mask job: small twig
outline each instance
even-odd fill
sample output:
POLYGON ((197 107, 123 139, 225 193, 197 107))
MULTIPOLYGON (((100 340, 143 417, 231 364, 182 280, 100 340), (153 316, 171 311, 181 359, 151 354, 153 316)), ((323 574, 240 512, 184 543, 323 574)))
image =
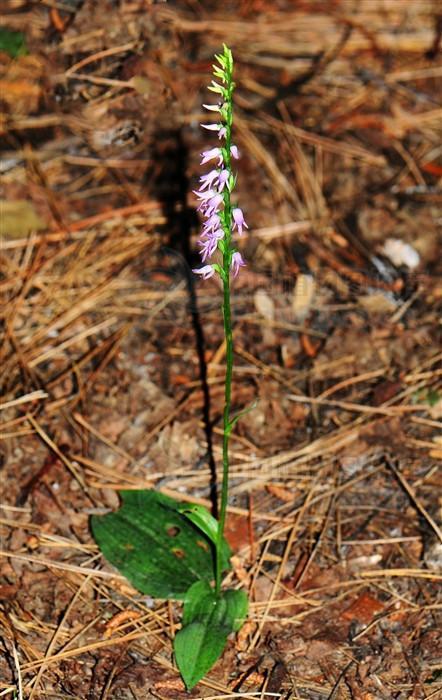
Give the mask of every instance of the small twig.
POLYGON ((388 458, 384 460, 394 474, 402 487, 406 492, 412 503, 418 511, 428 523, 442 544, 442 531, 440 528, 428 512, 420 502, 414 492, 412 488, 408 483, 405 478, 398 470, 388 458))
POLYGON ((134 41, 129 43, 125 44, 100 51, 92 55, 88 56, 71 66, 65 73, 65 77, 69 77, 81 68, 91 63, 116 54, 123 53, 130 51, 137 45, 134 41))
POLYGON ((341 681, 345 678, 345 675, 347 672, 355 662, 352 659, 342 671, 339 676, 331 692, 327 698, 327 700, 333 700, 338 697, 339 686, 341 685, 341 681))
POLYGON ((65 77, 71 80, 81 80, 95 84, 100 85, 105 85, 113 87, 129 88, 133 90, 133 85, 131 81, 124 81, 97 76, 81 73, 74 73, 65 77))

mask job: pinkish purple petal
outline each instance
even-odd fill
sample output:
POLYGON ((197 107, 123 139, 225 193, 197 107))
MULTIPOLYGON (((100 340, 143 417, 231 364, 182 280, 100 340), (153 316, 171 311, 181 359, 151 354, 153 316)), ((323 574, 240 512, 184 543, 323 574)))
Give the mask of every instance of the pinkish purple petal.
POLYGON ((204 280, 208 279, 214 275, 215 274, 215 270, 213 266, 211 265, 206 265, 201 268, 191 270, 196 274, 201 275, 204 280))
POLYGON ((218 177, 218 187, 220 192, 222 191, 225 185, 228 181, 230 176, 230 174, 229 170, 225 169, 224 169, 219 172, 218 177))
POLYGON ((201 243, 200 252, 202 261, 204 262, 210 257, 211 257, 217 248, 218 243, 217 239, 212 237, 207 240, 201 243))
POLYGON ((242 236, 243 232, 243 227, 248 228, 248 226, 245 221, 242 210, 239 208, 235 208, 232 210, 232 214, 234 221, 234 228, 236 227, 240 236, 242 236))
POLYGON ((223 127, 221 124, 200 124, 201 127, 211 131, 217 131, 219 132, 223 127))
POLYGON ((246 265, 241 255, 238 251, 237 251, 233 253, 233 254, 231 262, 231 267, 233 276, 235 277, 238 275, 240 268, 246 265))
POLYGON ((216 229, 220 228, 221 224, 221 220, 218 214, 215 213, 209 217, 206 221, 203 227, 203 234, 204 234, 215 231, 216 229))
POLYGON ((220 205, 223 202, 223 198, 221 194, 216 194, 212 198, 208 200, 203 202, 204 206, 201 209, 204 213, 206 217, 210 217, 217 212, 220 205))
POLYGON ((206 188, 207 187, 211 187, 214 181, 219 177, 219 173, 218 170, 214 169, 205 175, 201 176, 198 180, 202 183, 200 186, 200 190, 202 190, 206 188))
POLYGON ((218 158, 218 163, 219 167, 222 164, 223 160, 221 148, 216 147, 208 150, 201 153, 202 158, 201 165, 203 165, 213 159, 218 158))
POLYGON ((196 195, 198 199, 206 200, 211 198, 217 194, 214 190, 209 189, 209 190, 204 191, 198 190, 193 190, 192 192, 196 195))

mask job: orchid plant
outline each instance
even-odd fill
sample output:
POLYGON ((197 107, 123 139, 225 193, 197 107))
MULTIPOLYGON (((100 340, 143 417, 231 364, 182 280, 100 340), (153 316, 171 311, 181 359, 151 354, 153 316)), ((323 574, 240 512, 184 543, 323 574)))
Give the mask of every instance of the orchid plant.
POLYGON ((233 339, 230 294, 230 278, 237 275, 245 263, 234 242, 234 233, 242 235, 247 226, 241 209, 232 205, 231 196, 236 183, 236 176, 232 170, 232 161, 239 158, 238 148, 232 143, 233 105, 233 59, 231 50, 224 45, 222 54, 217 55, 213 70, 214 77, 208 89, 219 97, 216 103, 202 105, 209 111, 217 114, 218 122, 200 125, 205 129, 217 133, 221 145, 202 152, 202 166, 215 160, 215 167, 199 178, 200 186, 194 193, 198 200, 198 210, 204 218, 199 244, 203 266, 192 271, 205 280, 217 275, 221 279, 223 290, 223 316, 226 352, 225 395, 223 417, 223 466, 219 517, 217 521, 203 506, 179 502, 153 490, 121 491, 122 505, 119 511, 102 516, 93 516, 91 522, 93 534, 103 553, 141 592, 160 598, 174 598, 184 601, 182 625, 174 640, 175 659, 187 688, 191 689, 210 669, 222 653, 230 633, 239 630, 247 614, 248 600, 244 590, 222 589, 222 575, 230 566, 230 549, 224 537, 229 485, 229 440, 235 424, 246 411, 231 416, 231 396, 233 361, 233 339))
POLYGON ((232 158, 239 159, 238 147, 232 143, 231 137, 233 118, 233 93, 235 86, 233 79, 233 59, 231 50, 224 45, 224 54, 215 56, 219 65, 213 65, 214 75, 220 82, 212 81, 208 89, 219 96, 218 104, 203 104, 204 108, 219 115, 219 122, 214 124, 200 124, 204 128, 217 133, 223 145, 202 152, 201 165, 216 159, 217 168, 200 177, 200 189, 193 192, 200 201, 198 210, 205 218, 199 243, 202 262, 205 263, 217 251, 221 252, 222 262, 207 264, 193 271, 206 279, 218 274, 223 283, 223 315, 226 353, 225 399, 223 417, 223 475, 217 544, 216 591, 220 592, 221 570, 221 541, 224 531, 227 503, 229 471, 229 440, 232 429, 240 416, 231 419, 231 392, 233 361, 233 340, 230 295, 230 273, 236 276, 245 263, 239 251, 235 249, 233 241, 233 232, 235 228, 241 237, 244 228, 248 228, 241 209, 237 207, 232 207, 231 195, 236 183, 236 178, 232 171, 232 158))

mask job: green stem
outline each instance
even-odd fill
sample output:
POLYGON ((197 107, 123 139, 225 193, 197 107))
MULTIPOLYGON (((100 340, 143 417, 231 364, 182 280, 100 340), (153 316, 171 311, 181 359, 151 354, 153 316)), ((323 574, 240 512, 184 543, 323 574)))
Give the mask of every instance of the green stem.
MULTIPOLYGON (((229 440, 232 427, 230 419, 231 405, 231 392, 233 365, 233 337, 231 313, 230 288, 230 268, 232 257, 232 211, 230 191, 226 185, 223 192, 224 207, 223 212, 224 245, 223 252, 223 318, 226 349, 225 398, 223 416, 223 451, 222 456, 223 472, 216 549, 215 586, 216 594, 219 595, 221 589, 222 567, 222 554, 228 497, 229 477, 229 440)), ((231 172, 231 130, 233 118, 233 108, 232 97, 234 86, 230 72, 228 86, 228 97, 226 101, 226 134, 224 167, 231 172)))
MULTIPOLYGON (((224 388, 223 437, 223 475, 216 544, 215 589, 217 596, 221 591, 224 532, 227 510, 227 501, 229 490, 229 441, 233 426, 229 416, 232 402, 233 343, 232 320, 232 312, 230 302, 230 268, 233 253, 232 242, 232 204, 230 198, 230 190, 234 185, 234 181, 228 181, 223 190, 223 200, 222 223, 224 235, 220 248, 223 258, 221 276, 223 283, 223 305, 224 335, 226 343, 226 372, 224 388)), ((226 87, 223 96, 224 101, 222 113, 222 120, 225 126, 225 146, 223 150, 223 167, 231 173, 231 159, 230 149, 232 141, 233 104, 232 98, 235 85, 232 78, 233 70, 232 52, 224 45, 224 56, 226 77, 225 81, 226 87)))
POLYGON ((220 594, 222 569, 222 548, 226 516, 228 495, 229 477, 229 443, 231 427, 230 422, 231 396, 231 391, 233 364, 233 338, 231 318, 230 288, 229 265, 229 254, 224 255, 223 265, 225 276, 223 282, 223 310, 224 328, 226 347, 225 399, 223 417, 223 452, 222 456, 223 468, 223 472, 220 509, 218 527, 216 551, 216 593, 220 594))

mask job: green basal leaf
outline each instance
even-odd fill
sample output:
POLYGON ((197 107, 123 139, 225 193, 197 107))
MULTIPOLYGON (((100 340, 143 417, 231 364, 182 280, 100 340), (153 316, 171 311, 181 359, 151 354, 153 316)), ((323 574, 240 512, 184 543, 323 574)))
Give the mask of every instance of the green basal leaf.
MULTIPOLYGON (((118 511, 101 516, 91 516, 91 527, 94 538, 107 560, 114 566, 141 592, 158 598, 183 599, 188 589, 198 581, 210 582, 214 577, 215 558, 212 540, 184 514, 179 511, 185 505, 154 490, 121 491, 122 505, 118 511)), ((225 541, 223 566, 229 568, 230 549, 225 541)))
POLYGON ((12 58, 16 58, 22 55, 26 55, 28 52, 26 46, 25 36, 22 32, 9 30, 5 27, 0 27, 0 51, 7 53, 12 58))
POLYGON ((207 535, 215 545, 217 538, 218 526, 218 522, 209 512, 204 506, 198 504, 184 503, 178 507, 179 512, 185 515, 195 525, 207 535))
POLYGON ((216 599, 215 591, 209 583, 205 581, 199 581, 192 585, 185 594, 183 610, 182 625, 184 627, 194 621, 199 617, 204 617, 206 610, 216 599))
POLYGON ((183 616, 183 626, 176 636, 174 642, 175 659, 186 686, 189 690, 197 684, 222 654, 229 634, 240 629, 247 614, 248 606, 248 600, 244 591, 230 590, 222 592, 219 597, 207 582, 201 581, 194 584, 187 592, 185 598, 183 616))
MULTIPOLYGON (((184 503, 179 505, 178 511, 184 515, 200 530, 208 537, 215 546, 217 541, 218 522, 209 512, 204 506, 198 504, 184 503)), ((231 550, 227 542, 223 539, 222 550, 222 557, 223 571, 229 568, 229 562, 231 554, 231 550)))

